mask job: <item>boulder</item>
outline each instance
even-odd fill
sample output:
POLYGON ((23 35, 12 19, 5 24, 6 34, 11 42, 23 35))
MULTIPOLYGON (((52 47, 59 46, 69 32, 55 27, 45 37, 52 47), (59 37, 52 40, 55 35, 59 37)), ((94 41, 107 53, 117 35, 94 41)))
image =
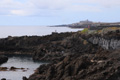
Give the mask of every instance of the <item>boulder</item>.
POLYGON ((6 80, 6 78, 2 78, 1 80, 6 80))
POLYGON ((29 80, 24 76, 23 76, 23 80, 29 80))

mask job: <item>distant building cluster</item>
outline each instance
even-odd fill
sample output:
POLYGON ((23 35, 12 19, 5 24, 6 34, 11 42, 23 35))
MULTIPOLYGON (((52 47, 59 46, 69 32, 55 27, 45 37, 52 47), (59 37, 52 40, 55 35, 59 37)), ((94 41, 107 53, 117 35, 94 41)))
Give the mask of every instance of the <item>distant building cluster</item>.
POLYGON ((94 22, 87 20, 83 21, 81 21, 77 23, 75 23, 68 25, 69 27, 76 28, 85 28, 96 29, 97 28, 100 29, 104 27, 120 27, 120 22, 113 23, 99 22, 94 22), (98 27, 99 27, 100 28, 98 28, 98 27))

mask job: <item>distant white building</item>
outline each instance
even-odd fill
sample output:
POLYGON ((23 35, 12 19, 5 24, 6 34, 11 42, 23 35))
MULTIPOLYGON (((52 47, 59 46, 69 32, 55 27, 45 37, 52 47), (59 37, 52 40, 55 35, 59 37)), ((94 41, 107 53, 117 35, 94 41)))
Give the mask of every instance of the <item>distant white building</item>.
POLYGON ((88 20, 84 20, 86 21, 80 21, 81 26, 82 25, 87 24, 93 24, 93 22, 88 20))

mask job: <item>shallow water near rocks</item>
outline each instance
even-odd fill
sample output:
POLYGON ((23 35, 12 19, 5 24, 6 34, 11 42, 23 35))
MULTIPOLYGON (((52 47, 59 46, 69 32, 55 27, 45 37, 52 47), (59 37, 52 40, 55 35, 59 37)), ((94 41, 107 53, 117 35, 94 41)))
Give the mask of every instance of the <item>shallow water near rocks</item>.
POLYGON ((16 56, 12 56, 14 57, 9 57, 9 58, 8 62, 1 65, 0 66, 1 67, 8 67, 9 68, 13 66, 17 68, 25 68, 26 71, 24 71, 20 69, 19 69, 15 71, 0 71, 0 80, 3 78, 6 78, 8 80, 22 80, 23 75, 24 76, 28 77, 32 74, 33 74, 36 69, 41 65, 43 64, 47 64, 47 62, 34 62, 31 57, 16 56))

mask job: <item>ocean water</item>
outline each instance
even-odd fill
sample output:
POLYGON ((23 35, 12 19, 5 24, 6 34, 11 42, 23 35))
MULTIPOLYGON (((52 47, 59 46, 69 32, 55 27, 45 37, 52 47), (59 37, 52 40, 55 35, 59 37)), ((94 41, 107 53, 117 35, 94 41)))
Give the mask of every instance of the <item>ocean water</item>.
POLYGON ((53 27, 39 26, 0 26, 0 38, 4 38, 10 36, 22 36, 26 35, 30 36, 35 35, 41 36, 51 34, 53 32, 57 31, 58 33, 65 32, 75 32, 80 30, 84 30, 82 29, 74 29, 66 27, 53 27))
POLYGON ((24 76, 28 77, 32 74, 33 74, 36 69, 41 65, 43 64, 47 64, 47 62, 34 62, 31 57, 16 56, 12 56, 14 57, 10 57, 7 63, 5 63, 1 65, 0 66, 1 67, 8 67, 9 68, 13 66, 17 68, 25 68, 26 71, 21 70, 19 69, 15 71, 0 71, 0 80, 3 78, 6 78, 8 80, 22 80, 23 75, 24 76))

